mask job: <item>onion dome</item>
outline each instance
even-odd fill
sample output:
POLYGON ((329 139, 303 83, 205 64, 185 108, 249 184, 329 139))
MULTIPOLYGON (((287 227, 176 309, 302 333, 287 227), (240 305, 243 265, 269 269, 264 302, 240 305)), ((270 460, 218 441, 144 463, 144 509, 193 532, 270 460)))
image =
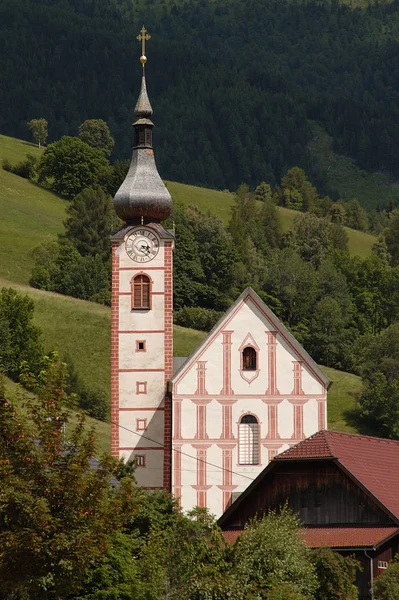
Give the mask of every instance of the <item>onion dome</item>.
POLYGON ((152 141, 152 131, 154 126, 150 118, 153 111, 148 97, 144 69, 146 58, 143 51, 141 58, 143 69, 142 81, 140 94, 135 109, 137 119, 133 125, 135 132, 135 142, 130 167, 125 179, 114 197, 114 207, 118 216, 127 223, 146 222, 157 222, 165 220, 170 214, 172 207, 172 199, 158 172, 155 162, 152 141))

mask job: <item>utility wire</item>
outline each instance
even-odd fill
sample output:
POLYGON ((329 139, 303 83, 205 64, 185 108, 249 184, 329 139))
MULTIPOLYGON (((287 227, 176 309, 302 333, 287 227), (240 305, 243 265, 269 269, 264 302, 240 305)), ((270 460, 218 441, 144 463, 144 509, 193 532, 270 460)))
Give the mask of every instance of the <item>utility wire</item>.
MULTIPOLYGON (((189 458, 216 468, 222 471, 230 473, 249 480, 254 482, 254 478, 248 476, 225 468, 219 465, 210 462, 201 458, 199 458, 177 449, 172 446, 173 451, 189 458)), ((107 422, 112 425, 116 425, 116 426, 137 436, 153 443, 163 447, 165 445, 160 442, 132 430, 126 427, 112 421, 108 420, 107 422)), ((138 450, 140 449, 136 448, 138 450)))

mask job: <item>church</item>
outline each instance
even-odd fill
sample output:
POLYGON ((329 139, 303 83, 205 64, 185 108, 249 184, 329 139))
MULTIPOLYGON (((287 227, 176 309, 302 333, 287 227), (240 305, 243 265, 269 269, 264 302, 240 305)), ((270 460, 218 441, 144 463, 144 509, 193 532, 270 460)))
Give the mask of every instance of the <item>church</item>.
POLYGON ((137 484, 149 489, 166 489, 175 495, 184 511, 196 506, 207 507, 213 515, 220 516, 238 495, 244 491, 274 457, 309 436, 326 427, 326 408, 329 379, 287 329, 251 288, 245 289, 192 355, 188 357, 173 357, 173 247, 179 243, 178 234, 165 228, 163 223, 171 213, 172 199, 159 174, 154 160, 152 109, 147 92, 145 73, 145 42, 149 37, 144 26, 138 38, 142 43, 142 84, 135 111, 133 155, 128 173, 114 199, 115 211, 124 224, 112 237, 111 393, 111 443, 113 455, 135 460, 137 484))

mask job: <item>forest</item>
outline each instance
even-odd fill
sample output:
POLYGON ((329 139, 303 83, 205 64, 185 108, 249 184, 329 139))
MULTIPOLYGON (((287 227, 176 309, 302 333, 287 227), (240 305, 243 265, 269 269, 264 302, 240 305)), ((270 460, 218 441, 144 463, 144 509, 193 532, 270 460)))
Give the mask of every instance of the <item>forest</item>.
MULTIPOLYGON (((77 135, 78 125, 87 119, 100 118, 106 120, 116 141, 111 160, 129 157, 132 140, 131 122, 140 82, 139 46, 136 37, 144 21, 153 38, 149 41, 147 73, 149 93, 156 111, 154 116, 157 154, 160 171, 166 179, 233 191, 244 181, 253 189, 263 180, 274 186, 292 165, 302 166, 321 192, 336 199, 336 190, 328 189, 324 175, 307 150, 311 121, 316 121, 332 136, 335 151, 353 157, 364 170, 383 170, 393 181, 398 177, 399 151, 398 45, 399 23, 398 2, 372 4, 364 8, 353 8, 335 1, 283 2, 279 0, 157 1, 142 2, 107 0, 3 0, 0 5, 1 99, 0 132, 25 139, 30 137, 26 122, 44 117, 49 122, 49 142, 66 135, 77 135)), ((376 202, 385 205, 390 198, 382 197, 376 202)))

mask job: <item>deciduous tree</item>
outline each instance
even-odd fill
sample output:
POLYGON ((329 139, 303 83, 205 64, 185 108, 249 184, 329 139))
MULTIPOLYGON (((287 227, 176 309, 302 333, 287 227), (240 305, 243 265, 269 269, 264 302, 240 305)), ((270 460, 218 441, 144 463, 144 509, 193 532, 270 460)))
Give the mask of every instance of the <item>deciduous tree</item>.
POLYGON ((75 428, 70 424, 63 383, 63 365, 58 361, 51 361, 38 382, 38 401, 28 403, 29 418, 19 416, 2 391, 0 397, 0 470, 2 483, 0 493, 0 595, 7 597, 28 597, 32 600, 54 600, 66 597, 78 590, 87 575, 91 562, 103 554, 109 544, 109 535, 121 529, 134 510, 135 502, 133 485, 129 479, 122 480, 118 486, 113 487, 111 477, 116 465, 114 459, 104 457, 94 469, 91 460, 97 448, 93 431, 86 429, 82 418, 75 428), (68 426, 68 442, 64 435, 64 427, 68 426))
POLYGON ((398 554, 392 563, 389 564, 388 569, 381 574, 374 582, 374 592, 378 600, 399 600, 399 565, 398 554))
POLYGON ((105 156, 109 156, 113 149, 115 142, 111 134, 107 123, 101 119, 90 119, 85 121, 79 126, 78 137, 92 147, 101 150, 105 156))
POLYGON ((80 139, 64 135, 60 140, 49 145, 40 160, 38 168, 39 182, 47 181, 55 192, 68 198, 73 198, 84 189, 99 184, 102 178, 106 178, 110 168, 107 160, 102 151, 91 147, 80 139))
POLYGON ((6 374, 14 380, 18 380, 21 370, 21 366, 22 362, 26 362, 32 371, 36 372, 43 353, 43 349, 41 343, 41 333, 38 327, 33 324, 34 303, 28 296, 19 294, 14 288, 2 288, 0 291, 0 361, 2 368, 6 374))
POLYGON ((253 520, 247 527, 237 542, 234 555, 235 570, 237 578, 250 597, 267 597, 271 590, 280 586, 288 586, 291 594, 295 593, 306 598, 312 598, 318 584, 314 566, 311 560, 311 550, 307 548, 301 538, 298 519, 285 507, 280 513, 270 512, 262 518, 253 520))
POLYGON ((315 600, 358 600, 358 591, 355 585, 356 569, 360 567, 359 562, 350 557, 345 557, 338 553, 328 548, 321 548, 313 551, 312 559, 317 571, 319 586, 314 596, 315 600))
POLYGON ((38 144, 39 148, 44 144, 48 136, 48 124, 47 119, 41 118, 39 119, 33 119, 27 123, 28 126, 36 143, 38 144))

